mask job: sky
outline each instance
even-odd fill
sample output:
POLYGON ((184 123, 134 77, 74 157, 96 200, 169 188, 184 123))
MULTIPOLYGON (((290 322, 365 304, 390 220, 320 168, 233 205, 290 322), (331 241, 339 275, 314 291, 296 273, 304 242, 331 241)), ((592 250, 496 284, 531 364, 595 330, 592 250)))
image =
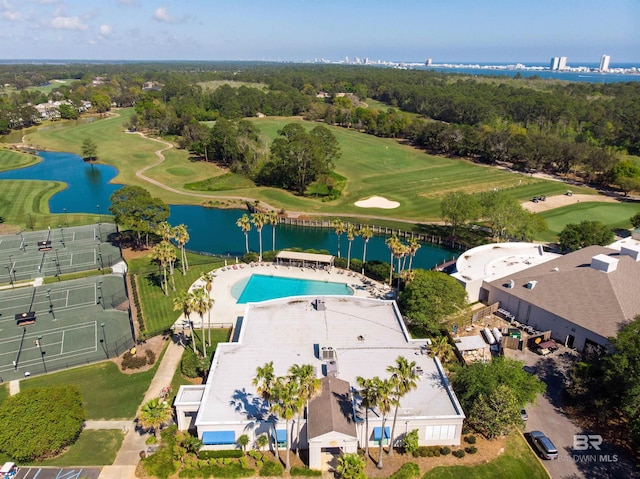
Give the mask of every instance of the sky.
POLYGON ((623 62, 640 63, 640 0, 292 0, 0 0, 0 59, 141 60, 236 60, 309 61, 322 58, 335 61, 356 57, 392 61, 422 61, 431 57, 435 63, 454 62, 548 62, 552 56, 567 56, 569 64, 579 62, 598 62, 602 54, 610 54, 612 64, 623 62))

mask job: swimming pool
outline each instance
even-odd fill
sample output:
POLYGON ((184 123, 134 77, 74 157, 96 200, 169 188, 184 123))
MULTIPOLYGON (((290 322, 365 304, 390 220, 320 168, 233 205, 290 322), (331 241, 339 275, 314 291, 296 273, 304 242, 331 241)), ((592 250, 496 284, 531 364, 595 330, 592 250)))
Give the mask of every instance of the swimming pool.
POLYGON ((233 285, 231 291, 232 296, 237 299, 237 304, 243 304, 293 296, 308 295, 353 295, 353 290, 345 284, 325 281, 311 280, 255 274, 238 282, 233 285))

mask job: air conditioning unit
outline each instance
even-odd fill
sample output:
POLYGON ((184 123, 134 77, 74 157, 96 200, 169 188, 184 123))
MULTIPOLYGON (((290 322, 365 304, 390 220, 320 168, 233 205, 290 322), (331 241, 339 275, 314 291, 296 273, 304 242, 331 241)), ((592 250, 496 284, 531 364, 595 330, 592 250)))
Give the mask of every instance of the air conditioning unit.
POLYGON ((320 359, 324 361, 331 360, 335 360, 337 356, 336 353, 335 349, 331 347, 322 347, 320 350, 320 359))

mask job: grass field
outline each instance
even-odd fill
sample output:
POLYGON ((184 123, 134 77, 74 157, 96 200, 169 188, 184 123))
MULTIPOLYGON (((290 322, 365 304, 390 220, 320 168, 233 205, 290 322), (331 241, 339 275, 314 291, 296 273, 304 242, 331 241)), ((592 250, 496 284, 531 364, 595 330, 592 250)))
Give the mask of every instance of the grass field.
POLYGON ((156 371, 161 358, 159 357, 154 367, 147 371, 129 375, 121 373, 116 364, 110 361, 103 362, 85 367, 77 368, 37 377, 21 382, 21 389, 68 384, 76 385, 80 389, 83 399, 83 405, 88 419, 130 419, 134 417, 148 387, 156 371))
MULTIPOLYGON (((49 83, 45 85, 38 86, 34 86, 26 88, 27 91, 37 91, 41 92, 45 94, 49 94, 52 90, 61 86, 78 80, 74 79, 54 79, 49 83)), ((8 95, 12 93, 16 93, 18 91, 13 87, 3 87, 0 91, 0 95, 8 95)))
POLYGON ((38 163, 41 159, 37 156, 4 149, 0 149, 0 171, 22 168, 38 163))
POLYGON ((522 436, 514 433, 509 436, 505 453, 496 459, 485 464, 473 466, 459 466, 437 467, 427 472, 421 479, 495 479, 499 478, 512 479, 546 479, 550 477, 522 436))
POLYGON ((123 433, 119 430, 83 430, 78 439, 65 453, 57 457, 38 462, 23 464, 21 466, 50 467, 61 467, 98 466, 111 465, 115 459, 124 438, 123 433))
POLYGON ((1 405, 8 396, 9 398, 9 387, 8 383, 4 384, 0 384, 0 403, 1 405))
POLYGON ((629 202, 623 203, 584 202, 547 211, 539 214, 546 220, 549 229, 540 238, 545 241, 551 241, 555 240, 555 236, 568 224, 576 224, 585 220, 598 221, 613 229, 626 229, 631 228, 629 218, 640 211, 640 203, 629 202))

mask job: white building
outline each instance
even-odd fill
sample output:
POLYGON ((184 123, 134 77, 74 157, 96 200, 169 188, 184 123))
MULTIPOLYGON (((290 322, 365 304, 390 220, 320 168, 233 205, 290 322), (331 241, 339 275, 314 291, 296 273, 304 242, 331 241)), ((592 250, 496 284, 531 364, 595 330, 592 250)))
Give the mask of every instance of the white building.
POLYGON ((561 56, 560 58, 559 56, 558 70, 561 71, 566 69, 567 67, 567 57, 565 56, 561 56))
POLYGON ((550 70, 558 70, 559 65, 559 61, 560 61, 559 57, 552 57, 550 63, 550 70))
POLYGON ((338 448, 345 452, 353 452, 367 442, 372 446, 387 443, 391 433, 392 413, 382 430, 382 418, 378 410, 369 410, 369 438, 365 433, 365 414, 357 395, 357 377, 389 377, 387 370, 400 355, 415 363, 414 370, 419 377, 417 388, 401 399, 395 434, 396 445, 407 432, 418 429, 420 445, 458 445, 465 416, 438 360, 427 355, 425 340, 411 340, 395 302, 352 296, 325 296, 320 298, 304 296, 248 304, 234 335, 238 341, 218 345, 206 385, 181 387, 174 403, 179 430, 196 429, 206 449, 224 449, 237 447, 235 442, 240 435, 247 434, 253 443, 261 434, 269 434, 282 444, 286 439, 285 420, 271 417, 267 406, 252 385, 256 370, 272 360, 276 376, 285 376, 293 364, 311 364, 322 379, 322 392, 311 402, 299 428, 294 419, 289 425, 290 442, 309 449, 309 467, 320 469, 322 450, 338 448))
POLYGON ((605 54, 606 55, 602 55, 600 63, 599 70, 602 72, 609 72, 610 56, 605 54))

